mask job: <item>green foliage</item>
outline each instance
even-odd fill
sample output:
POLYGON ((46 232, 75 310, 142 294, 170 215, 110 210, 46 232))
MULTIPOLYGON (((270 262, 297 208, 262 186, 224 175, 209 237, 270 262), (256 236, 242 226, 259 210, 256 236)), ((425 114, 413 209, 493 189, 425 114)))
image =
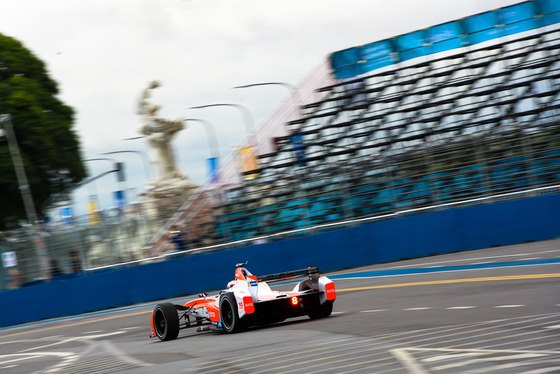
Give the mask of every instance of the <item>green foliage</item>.
MULTIPOLYGON (((60 101, 56 96, 58 92, 57 83, 49 77, 44 63, 35 56, 15 39, 0 34, 0 114, 10 114, 13 126, 38 215, 42 215, 41 206, 50 196, 66 189, 85 178, 86 172, 81 157, 79 140, 73 128, 74 110, 60 101)), ((5 136, 0 139, 0 229, 20 220, 26 220, 26 215, 8 145, 5 136)))

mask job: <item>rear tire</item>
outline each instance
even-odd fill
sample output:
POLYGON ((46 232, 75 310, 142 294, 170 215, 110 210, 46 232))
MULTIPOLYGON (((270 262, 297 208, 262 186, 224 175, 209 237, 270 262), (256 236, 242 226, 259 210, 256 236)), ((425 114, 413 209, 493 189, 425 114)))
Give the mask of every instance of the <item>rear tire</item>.
POLYGON ((154 331, 157 337, 162 341, 167 341, 176 339, 179 332, 179 319, 177 311, 174 304, 170 303, 156 304, 156 306, 153 312, 153 321, 154 331))
MULTIPOLYGON (((322 304, 321 305, 318 297, 313 308, 307 315, 312 319, 316 319, 329 317, 332 312, 334 301, 330 300, 322 304)), ((299 289, 300 291, 309 290, 313 290, 313 287, 310 281, 304 281, 300 283, 299 289)))
POLYGON ((228 333, 235 333, 243 331, 246 327, 244 322, 239 316, 236 299, 234 294, 230 292, 222 294, 220 298, 219 304, 220 320, 223 330, 228 333))
POLYGON ((312 319, 326 318, 331 315, 333 307, 333 301, 327 301, 323 304, 317 303, 316 307, 307 315, 312 319))

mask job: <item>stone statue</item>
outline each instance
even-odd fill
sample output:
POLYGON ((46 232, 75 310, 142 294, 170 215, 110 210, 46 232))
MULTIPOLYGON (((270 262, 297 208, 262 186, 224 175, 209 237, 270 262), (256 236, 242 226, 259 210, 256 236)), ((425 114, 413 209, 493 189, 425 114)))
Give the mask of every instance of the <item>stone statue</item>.
POLYGON ((153 80, 143 92, 139 102, 138 114, 144 116, 144 123, 139 132, 146 137, 149 143, 155 150, 157 154, 158 174, 157 172, 158 185, 175 183, 179 180, 188 180, 185 176, 179 172, 177 168, 173 150, 171 146, 171 141, 177 133, 186 127, 182 119, 170 120, 157 117, 157 113, 160 107, 149 102, 150 94, 150 90, 160 87, 160 83, 153 80))

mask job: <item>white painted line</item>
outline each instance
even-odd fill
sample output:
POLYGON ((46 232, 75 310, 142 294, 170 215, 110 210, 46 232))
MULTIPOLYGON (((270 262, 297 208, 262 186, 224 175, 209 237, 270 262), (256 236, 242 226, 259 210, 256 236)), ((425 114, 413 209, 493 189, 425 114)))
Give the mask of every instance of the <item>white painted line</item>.
POLYGON ((498 306, 493 307, 495 308, 514 308, 523 307, 526 305, 502 305, 498 306))
POLYGON ((362 313, 368 313, 379 312, 388 311, 385 309, 379 309, 375 310, 366 310, 360 312, 362 313))
POLYGON ((552 367, 540 369, 533 370, 529 371, 525 371, 524 374, 539 374, 552 373, 556 373, 560 371, 560 366, 555 366, 557 367, 552 367))
POLYGON ((449 307, 445 309, 453 310, 468 309, 476 308, 476 306, 457 306, 453 307, 449 307))
POLYGON ((416 307, 414 308, 407 308, 403 310, 407 310, 410 311, 423 310, 427 310, 432 308, 430 307, 416 307))
POLYGON ((82 334, 95 334, 100 333, 105 331, 103 330, 96 330, 92 331, 82 332, 82 334))
POLYGON ((42 358, 48 356, 52 356, 56 357, 60 359, 64 359, 68 357, 75 356, 73 353, 65 352, 38 352, 36 353, 18 353, 14 354, 0 355, 0 365, 8 364, 24 360, 32 360, 38 358, 42 358))
POLYGON ((449 352, 453 353, 460 352, 471 352, 485 355, 502 353, 509 354, 525 354, 554 355, 559 355, 560 351, 554 351, 546 350, 542 351, 526 350, 514 350, 508 349, 504 350, 488 349, 470 349, 448 348, 435 348, 429 347, 425 348, 416 347, 404 348, 404 349, 409 351, 428 352, 449 352))
POLYGON ((468 264, 469 265, 476 265, 489 264, 494 262, 491 261, 488 261, 484 262, 480 262, 468 264))
POLYGON ((479 356, 483 355, 483 353, 477 352, 470 352, 468 353, 459 353, 455 354, 439 355, 426 358, 420 360, 420 361, 425 362, 433 362, 451 359, 454 359, 464 357, 468 357, 479 356))
MULTIPOLYGON (((488 362, 497 362, 507 360, 517 360, 529 358, 534 358, 543 357, 547 354, 531 353, 523 353, 521 354, 507 355, 495 357, 487 357, 468 360, 439 366, 433 368, 434 371, 444 370, 462 367, 467 366, 473 364, 488 362)), ((515 365, 519 365, 519 363, 515 363, 515 365)), ((484 369, 486 372, 487 368, 484 369)), ((474 372, 473 370, 469 372, 474 372)))
MULTIPOLYGON (((527 319, 522 319, 518 318, 489 321, 482 323, 478 323, 463 325, 455 328, 447 329, 439 329, 426 333, 422 330, 412 332, 408 335, 412 334, 415 341, 425 343, 421 345, 416 344, 415 348, 421 347, 431 344, 427 341, 437 340, 439 344, 457 345, 461 341, 466 339, 481 338, 486 342, 505 339, 502 335, 498 335, 495 339, 490 337, 500 333, 501 329, 507 328, 509 332, 528 329, 532 329, 533 333, 539 333, 540 329, 545 325, 550 325, 549 321, 531 325, 526 324, 536 321, 556 317, 554 314, 527 319), (467 333, 459 330, 468 329, 467 333), (519 327, 513 327, 517 325, 522 325, 519 327), (436 335, 432 337, 427 337, 430 335, 436 335), (442 336, 446 339, 441 340, 442 336), (475 332, 484 332, 479 334, 475 332), (480 328, 472 328, 478 326, 480 328), (493 330, 500 329, 497 331, 493 330)), ((399 336, 403 339, 403 334, 396 334, 391 337, 399 336)), ((504 344, 507 346, 510 342, 504 344)), ((558 320, 555 318, 554 323, 558 320)), ((461 351, 465 351, 463 348, 461 351)))
POLYGON ((344 311, 340 311, 338 312, 332 312, 331 315, 342 314, 346 313, 344 311))
POLYGON ((394 349, 389 351, 403 364, 410 374, 428 374, 428 372, 423 369, 421 365, 419 365, 413 357, 404 349, 394 349))
POLYGON ((547 326, 544 328, 551 329, 560 329, 560 325, 555 325, 551 326, 547 326))

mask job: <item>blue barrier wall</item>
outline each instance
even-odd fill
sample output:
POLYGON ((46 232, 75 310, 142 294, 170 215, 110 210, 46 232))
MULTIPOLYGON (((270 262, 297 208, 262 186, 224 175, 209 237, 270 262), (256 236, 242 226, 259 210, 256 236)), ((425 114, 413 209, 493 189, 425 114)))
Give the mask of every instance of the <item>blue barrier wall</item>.
POLYGON ((255 274, 271 273, 303 268, 309 265, 316 265, 324 272, 409 258, 496 246, 551 239, 560 237, 560 194, 556 194, 477 206, 465 207, 377 222, 304 237, 170 260, 119 270, 100 272, 70 279, 63 279, 0 293, 0 326, 7 326, 39 320, 76 314, 225 288, 228 281, 232 279, 236 263, 249 260, 248 268, 255 274))

